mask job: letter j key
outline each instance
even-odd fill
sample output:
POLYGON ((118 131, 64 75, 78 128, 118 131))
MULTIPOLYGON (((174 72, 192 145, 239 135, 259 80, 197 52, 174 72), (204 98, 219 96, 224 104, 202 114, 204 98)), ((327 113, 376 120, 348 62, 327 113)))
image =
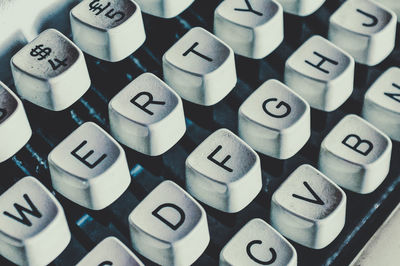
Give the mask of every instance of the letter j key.
POLYGON ((341 5, 332 15, 329 20, 329 40, 349 53, 358 63, 365 64, 370 66, 378 64, 386 58, 392 51, 395 45, 396 31, 396 14, 392 11, 386 8, 375 1, 369 0, 348 0, 341 5))
POLYGON ((337 124, 325 138, 322 143, 319 158, 319 169, 338 185, 355 192, 364 194, 372 192, 380 185, 387 175, 389 170, 390 164, 392 145, 391 141, 386 135, 369 123, 358 116, 354 115, 347 115, 337 124))

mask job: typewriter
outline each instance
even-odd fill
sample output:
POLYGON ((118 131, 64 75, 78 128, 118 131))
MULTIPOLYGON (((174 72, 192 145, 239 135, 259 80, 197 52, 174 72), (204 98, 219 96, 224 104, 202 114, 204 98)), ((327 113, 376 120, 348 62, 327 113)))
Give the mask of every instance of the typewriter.
POLYGON ((399 265, 400 255, 400 39, 399 34, 400 4, 398 0, 93 0, 0 0, 0 265, 305 265, 399 265))

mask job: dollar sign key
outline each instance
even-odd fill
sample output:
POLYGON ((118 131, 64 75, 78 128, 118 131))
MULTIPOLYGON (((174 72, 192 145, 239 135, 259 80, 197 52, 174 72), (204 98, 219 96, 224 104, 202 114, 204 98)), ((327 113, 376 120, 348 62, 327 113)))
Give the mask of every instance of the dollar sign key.
POLYGON ((43 48, 43 44, 39 44, 41 45, 37 45, 34 49, 31 50, 30 55, 34 57, 39 56, 38 60, 42 60, 46 58, 51 52, 51 48, 47 47, 43 48))

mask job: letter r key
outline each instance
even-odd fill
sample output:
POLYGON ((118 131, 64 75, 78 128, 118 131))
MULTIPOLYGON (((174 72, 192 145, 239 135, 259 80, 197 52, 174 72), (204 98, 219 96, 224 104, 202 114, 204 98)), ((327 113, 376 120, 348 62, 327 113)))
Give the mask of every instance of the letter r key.
POLYGON ((352 191, 364 194, 372 192, 378 187, 388 174, 391 156, 392 144, 390 140, 386 135, 369 123, 356 115, 348 115, 339 122, 323 140, 319 157, 319 169, 337 184, 352 191))
POLYGON ((112 99, 109 104, 109 112, 111 133, 117 140, 130 148, 147 155, 156 156, 164 153, 177 143, 180 138, 184 135, 186 129, 183 106, 181 99, 171 88, 160 79, 151 73, 144 73, 135 79, 116 95, 112 99))

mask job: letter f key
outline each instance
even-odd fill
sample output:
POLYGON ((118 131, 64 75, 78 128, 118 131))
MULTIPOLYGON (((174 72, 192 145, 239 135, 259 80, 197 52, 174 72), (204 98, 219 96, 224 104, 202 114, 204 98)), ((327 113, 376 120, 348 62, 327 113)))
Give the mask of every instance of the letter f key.
POLYGON ((364 194, 374 191, 382 182, 388 173, 390 164, 392 145, 391 141, 385 134, 363 119, 355 115, 348 115, 339 122, 323 140, 319 157, 319 169, 337 184, 352 191, 364 194))

